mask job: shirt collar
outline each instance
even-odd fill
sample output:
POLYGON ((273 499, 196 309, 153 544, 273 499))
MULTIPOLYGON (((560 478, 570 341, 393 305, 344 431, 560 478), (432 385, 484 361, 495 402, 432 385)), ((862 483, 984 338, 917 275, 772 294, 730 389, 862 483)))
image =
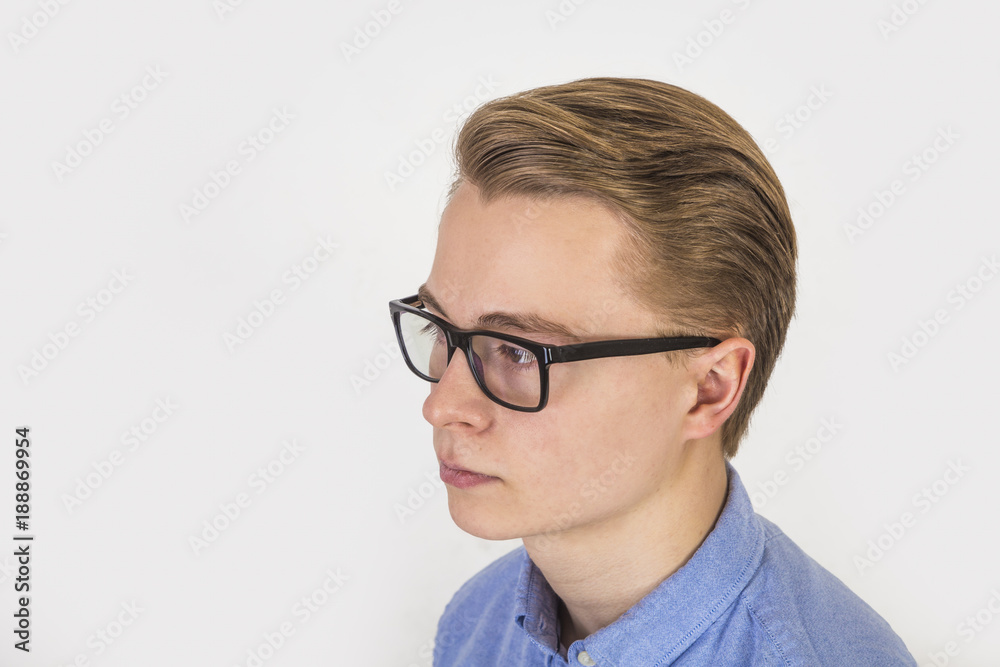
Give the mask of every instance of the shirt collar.
MULTIPOLYGON (((569 647, 568 659, 572 662, 579 651, 585 650, 602 665, 646 664, 652 658, 667 661, 677 656, 695 641, 735 600, 759 566, 764 548, 763 528, 755 516, 751 502, 737 472, 727 460, 726 465, 729 482, 727 500, 713 530, 688 562, 613 623, 569 647)), ((546 654, 556 654, 558 647, 557 597, 541 572, 525 553, 517 587, 515 606, 515 621, 546 654)))

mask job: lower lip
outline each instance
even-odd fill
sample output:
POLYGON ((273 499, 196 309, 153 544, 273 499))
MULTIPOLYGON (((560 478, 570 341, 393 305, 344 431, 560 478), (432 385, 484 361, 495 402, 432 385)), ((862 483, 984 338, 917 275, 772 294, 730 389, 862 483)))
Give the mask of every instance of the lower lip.
POLYGON ((440 476, 443 482, 447 484, 458 488, 465 489, 473 487, 490 482, 499 480, 499 478, 472 472, 450 468, 443 463, 440 463, 440 476))

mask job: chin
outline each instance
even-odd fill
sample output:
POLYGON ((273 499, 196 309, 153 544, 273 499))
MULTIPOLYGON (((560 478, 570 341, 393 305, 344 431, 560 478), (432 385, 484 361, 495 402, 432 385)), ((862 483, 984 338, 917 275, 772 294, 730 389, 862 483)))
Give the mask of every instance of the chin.
POLYGON ((478 498, 463 497, 462 491, 449 488, 448 493, 449 510, 454 523, 465 532, 482 539, 491 540, 502 540, 517 539, 526 534, 522 527, 516 525, 517 518, 505 513, 498 513, 498 509, 502 511, 504 506, 494 501, 478 498))

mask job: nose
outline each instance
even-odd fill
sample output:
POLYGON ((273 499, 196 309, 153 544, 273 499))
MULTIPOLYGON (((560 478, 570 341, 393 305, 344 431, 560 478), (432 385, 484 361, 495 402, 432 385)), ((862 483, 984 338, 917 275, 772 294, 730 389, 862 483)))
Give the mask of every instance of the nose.
POLYGON ((423 417, 434 427, 476 431, 484 429, 489 423, 495 405, 482 391, 475 380, 464 352, 460 349, 456 349, 443 374, 437 383, 431 383, 430 392, 423 405, 423 417))

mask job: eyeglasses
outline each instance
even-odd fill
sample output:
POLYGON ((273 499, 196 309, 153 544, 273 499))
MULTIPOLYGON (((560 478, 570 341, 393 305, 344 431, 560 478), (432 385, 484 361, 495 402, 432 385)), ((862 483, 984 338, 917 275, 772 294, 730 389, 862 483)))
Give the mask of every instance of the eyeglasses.
POLYGON ((561 346, 549 346, 519 337, 493 331, 464 331, 425 311, 418 295, 391 301, 389 306, 398 342, 408 366, 416 375, 429 382, 439 382, 457 349, 463 350, 477 384, 490 399, 506 408, 526 412, 537 412, 544 408, 548 399, 549 367, 553 364, 608 357, 642 355, 677 350, 717 346, 722 341, 708 337, 680 337, 627 339, 591 342, 561 346))

